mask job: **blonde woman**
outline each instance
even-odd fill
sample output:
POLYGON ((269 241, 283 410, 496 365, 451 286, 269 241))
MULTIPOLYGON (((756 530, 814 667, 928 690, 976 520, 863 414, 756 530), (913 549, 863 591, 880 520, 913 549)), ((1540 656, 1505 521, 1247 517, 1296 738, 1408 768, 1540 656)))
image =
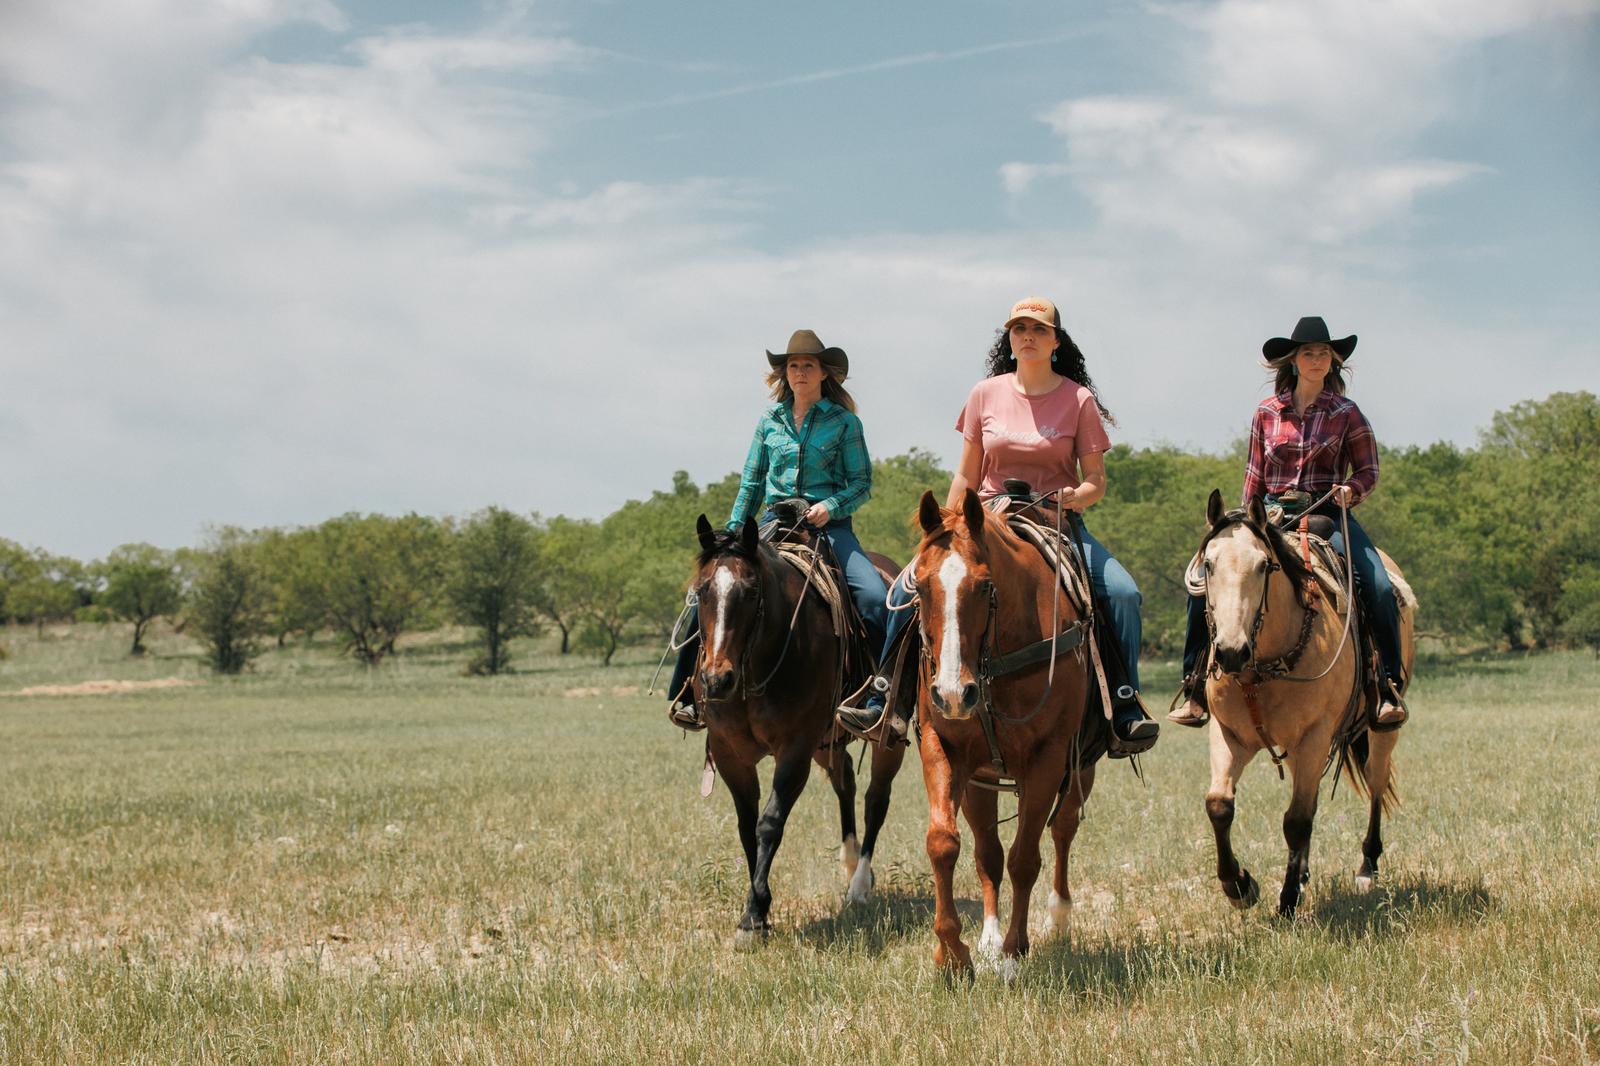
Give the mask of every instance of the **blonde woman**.
MULTIPOLYGON (((803 520, 825 534, 841 567, 874 649, 884 641, 886 586, 853 534, 851 515, 870 498, 872 483, 871 462, 854 400, 843 385, 849 371, 849 358, 841 348, 825 346, 812 330, 796 330, 783 353, 766 352, 773 400, 758 420, 727 526, 731 529, 741 528, 747 517, 761 516, 773 502, 800 497, 810 502, 803 520)), ((688 684, 700 647, 696 635, 683 646, 669 692, 675 700, 671 714, 674 723, 691 730, 704 727, 688 684)))

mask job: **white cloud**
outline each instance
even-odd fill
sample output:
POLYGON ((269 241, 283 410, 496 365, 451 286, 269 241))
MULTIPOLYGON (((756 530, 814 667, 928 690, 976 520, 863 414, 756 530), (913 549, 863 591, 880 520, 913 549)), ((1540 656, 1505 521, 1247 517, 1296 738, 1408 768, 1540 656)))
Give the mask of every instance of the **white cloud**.
POLYGON ((1186 93, 1165 95, 1094 95, 1065 100, 1040 116, 1059 135, 1066 162, 1010 162, 999 168, 1002 187, 1012 198, 1027 196, 1040 175, 1068 175, 1108 227, 1168 234, 1215 255, 1240 258, 1266 254, 1289 243, 1340 246, 1408 221, 1419 195, 1470 179, 1488 169, 1474 162, 1431 158, 1415 150, 1416 135, 1449 111, 1454 101, 1451 78, 1466 51, 1493 37, 1596 12, 1600 0, 1551 0, 1514 4, 1490 0, 1361 0, 1333 5, 1302 0, 1226 0, 1222 3, 1159 8, 1181 31, 1186 93))

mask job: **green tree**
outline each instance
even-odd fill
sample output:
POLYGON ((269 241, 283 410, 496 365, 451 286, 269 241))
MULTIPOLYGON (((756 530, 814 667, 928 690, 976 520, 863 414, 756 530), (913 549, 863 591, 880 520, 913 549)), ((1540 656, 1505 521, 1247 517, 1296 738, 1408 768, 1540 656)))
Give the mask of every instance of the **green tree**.
POLYGON ((16 564, 16 573, 6 594, 7 610, 15 619, 33 621, 41 637, 45 623, 65 618, 70 619, 78 606, 88 601, 92 584, 87 568, 77 560, 36 549, 16 564))
POLYGON ((471 672, 494 675, 508 668, 507 644, 513 638, 537 633, 537 597, 540 581, 540 535, 530 520, 495 506, 475 514, 456 535, 448 594, 459 622, 481 629, 485 653, 470 665, 471 672))
POLYGON ((106 584, 98 599, 118 617, 134 624, 130 654, 137 656, 146 653, 143 638, 147 625, 156 618, 175 615, 181 604, 181 589, 178 569, 172 553, 144 543, 122 545, 112 551, 100 568, 106 584))
POLYGON ((318 531, 312 527, 286 530, 270 529, 260 534, 261 559, 268 590, 269 631, 275 636, 278 645, 282 648, 290 634, 300 633, 311 636, 323 625, 326 617, 318 551, 318 531))
POLYGON ((259 637, 265 630, 268 592, 256 542, 241 530, 230 527, 213 532, 205 550, 192 556, 193 580, 186 609, 187 622, 204 648, 208 663, 220 674, 239 674, 260 651, 259 637))
POLYGON ((445 553, 445 527, 437 520, 413 514, 398 518, 350 514, 324 522, 318 529, 316 562, 321 600, 328 624, 345 638, 348 650, 359 660, 372 666, 394 651, 398 636, 425 621, 426 613, 441 590, 445 553))
POLYGON ((582 558, 583 553, 591 550, 589 544, 593 522, 557 516, 548 520, 538 532, 538 553, 540 561, 540 577, 535 593, 535 607, 538 613, 554 624, 561 635, 560 654, 569 654, 573 638, 586 613, 591 595, 588 573, 582 558))

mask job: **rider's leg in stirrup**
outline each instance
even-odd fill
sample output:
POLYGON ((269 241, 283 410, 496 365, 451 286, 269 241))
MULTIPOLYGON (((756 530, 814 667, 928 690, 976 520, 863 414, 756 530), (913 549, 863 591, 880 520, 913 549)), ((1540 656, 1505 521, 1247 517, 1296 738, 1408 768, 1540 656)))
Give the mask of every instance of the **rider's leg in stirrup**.
POLYGON ((1373 543, 1353 516, 1348 516, 1350 545, 1342 544, 1342 533, 1336 532, 1333 541, 1335 548, 1351 551, 1349 558, 1354 572, 1357 595, 1361 598, 1381 660, 1387 691, 1382 694, 1376 717, 1379 725, 1398 726, 1408 719, 1408 711, 1400 695, 1404 686, 1403 657, 1400 645, 1398 601, 1392 582, 1373 543))
POLYGON ((1102 623, 1109 623, 1109 633, 1120 650, 1121 679, 1112 685, 1112 728, 1124 750, 1143 751, 1153 745, 1159 736, 1159 725, 1147 715, 1138 697, 1139 685, 1138 662, 1142 638, 1141 595, 1131 575, 1080 522, 1079 530, 1096 599, 1103 608, 1102 623))
POLYGON ((1168 719, 1176 724, 1196 727, 1204 725, 1209 718, 1204 672, 1209 658, 1209 636, 1205 618, 1205 597, 1191 595, 1188 601, 1185 640, 1183 655, 1183 684, 1176 702, 1182 704, 1169 711, 1168 719))

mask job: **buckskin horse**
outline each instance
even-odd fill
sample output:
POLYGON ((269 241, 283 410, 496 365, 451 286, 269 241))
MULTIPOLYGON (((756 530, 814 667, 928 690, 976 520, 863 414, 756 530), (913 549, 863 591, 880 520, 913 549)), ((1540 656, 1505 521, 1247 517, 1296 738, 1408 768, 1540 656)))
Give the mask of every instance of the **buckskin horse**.
POLYGON ((1090 671, 1085 658, 1088 624, 1066 594, 1058 592, 1058 576, 1037 548, 1009 528, 1005 517, 989 514, 969 488, 959 512, 940 509, 930 492, 923 495, 918 516, 924 534, 914 568, 923 650, 918 691, 919 744, 930 807, 926 844, 935 879, 935 963, 947 973, 972 975, 972 958, 961 938, 961 922, 954 905, 952 880, 961 845, 957 814, 963 812, 973 833, 984 916, 978 951, 1003 958, 1002 971, 1009 979, 1028 950, 1029 900, 1041 866, 1039 839, 1048 820, 1057 852, 1045 935, 1063 931, 1069 916, 1068 855, 1094 780, 1096 750, 1079 748, 1078 737, 1089 704, 1090 671), (1001 847, 997 824, 997 787, 1018 793, 1017 827, 1008 859, 1001 847), (1002 940, 998 912, 998 888, 1005 870, 1011 874, 1011 920, 1002 940))
MULTIPOLYGON (((833 607, 820 596, 815 578, 759 536, 755 521, 748 518, 739 531, 714 531, 703 513, 696 524, 701 548, 695 581, 702 647, 691 684, 708 726, 708 760, 726 783, 733 800, 750 879, 745 911, 737 926, 736 943, 743 945, 768 934, 771 897, 768 877, 790 813, 805 786, 813 759, 828 772, 839 802, 842 840, 841 857, 848 880, 846 902, 864 901, 873 886, 872 860, 876 839, 888 811, 893 776, 903 760, 904 749, 873 744, 871 781, 865 797, 865 833, 856 849, 854 770, 834 721, 845 661, 845 645, 839 636, 833 607), (756 765, 769 754, 775 760, 771 796, 758 818, 760 791, 756 765)), ((890 580, 898 568, 888 559, 868 554, 890 580)))
MULTIPOLYGON (((1279 915, 1292 917, 1309 876, 1309 847, 1321 779, 1337 763, 1370 801, 1369 821, 1356 883, 1362 891, 1372 888, 1382 851, 1381 814, 1396 801, 1392 757, 1398 734, 1369 728, 1364 706, 1365 693, 1348 612, 1353 610, 1353 591, 1345 591, 1346 616, 1318 583, 1290 536, 1270 521, 1260 498, 1252 499, 1246 509, 1224 513, 1219 492, 1213 490, 1206 509, 1210 527, 1197 556, 1214 651, 1207 679, 1211 775, 1205 806, 1215 834, 1220 887, 1236 908, 1247 908, 1259 900, 1260 887, 1236 859, 1231 844, 1236 785, 1249 761, 1264 749, 1277 766, 1289 766, 1292 795, 1282 823, 1289 858, 1278 906, 1279 915)), ((1414 658, 1414 595, 1392 559, 1382 556, 1399 598, 1405 676, 1410 679, 1414 658)))

